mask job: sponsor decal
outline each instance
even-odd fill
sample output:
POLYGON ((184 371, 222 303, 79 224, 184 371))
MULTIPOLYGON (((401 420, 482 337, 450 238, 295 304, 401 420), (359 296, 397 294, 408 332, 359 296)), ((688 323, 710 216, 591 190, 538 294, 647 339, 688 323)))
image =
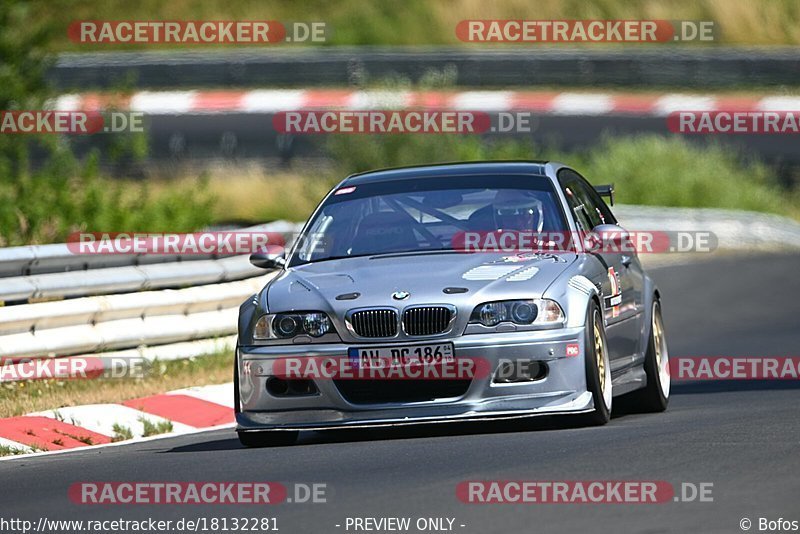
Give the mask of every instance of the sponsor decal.
POLYGON ((619 317, 619 310, 622 298, 622 290, 618 275, 613 266, 608 268, 608 277, 611 289, 611 295, 605 297, 611 307, 612 317, 619 317))

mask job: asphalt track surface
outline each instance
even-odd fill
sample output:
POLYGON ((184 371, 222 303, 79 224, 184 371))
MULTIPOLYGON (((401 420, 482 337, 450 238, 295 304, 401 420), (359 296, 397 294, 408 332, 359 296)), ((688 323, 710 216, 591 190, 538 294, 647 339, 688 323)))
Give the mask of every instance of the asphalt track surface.
MULTIPOLYGON (((266 449, 242 449, 231 429, 109 448, 0 462, 0 517, 66 519, 166 519, 245 516, 276 517, 281 533, 343 533, 346 517, 422 517, 455 517, 454 531, 467 533, 546 532, 646 533, 677 532, 741 532, 740 519, 751 519, 753 532, 758 532, 758 518, 800 520, 800 416, 800 382, 794 381, 692 382, 675 385, 669 409, 665 414, 641 414, 615 400, 615 418, 605 427, 581 428, 559 419, 540 419, 525 425, 518 423, 446 426, 324 435, 307 433, 296 446, 266 449), (122 506, 89 506, 73 504, 67 497, 67 486, 78 481, 178 481, 279 481, 286 485, 317 482, 327 484, 327 503, 265 506, 132 505, 122 506), (664 480, 679 488, 681 483, 713 482, 713 502, 670 502, 662 504, 533 504, 477 505, 460 503, 455 494, 456 483, 466 480, 523 480, 664 480)), ((796 356, 800 342, 800 279, 797 275, 800 255, 729 257, 651 270, 661 289, 671 355, 796 356)))

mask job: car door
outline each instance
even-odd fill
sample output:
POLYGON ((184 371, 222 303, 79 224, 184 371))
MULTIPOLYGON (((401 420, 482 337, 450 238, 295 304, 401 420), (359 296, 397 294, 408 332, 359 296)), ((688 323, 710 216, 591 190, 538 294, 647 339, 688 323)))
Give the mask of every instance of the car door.
MULTIPOLYGON (((624 368, 634 364, 640 351, 640 318, 642 303, 643 272, 635 251, 617 250, 613 247, 604 246, 594 253, 606 271, 605 280, 601 280, 601 290, 603 294, 609 353, 612 360, 612 371, 624 368)), ((608 207, 589 183, 574 171, 564 168, 558 175, 568 202, 582 231, 589 231, 603 224, 616 224, 616 220, 608 207)))

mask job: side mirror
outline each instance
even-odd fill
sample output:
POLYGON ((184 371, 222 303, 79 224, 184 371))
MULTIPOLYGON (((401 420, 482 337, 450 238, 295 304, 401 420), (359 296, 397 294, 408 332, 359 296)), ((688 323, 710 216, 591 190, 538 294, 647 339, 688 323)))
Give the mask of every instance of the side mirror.
POLYGON ((589 252, 621 252, 630 251, 631 245, 631 236, 629 232, 620 226, 613 224, 602 224, 597 226, 588 234, 584 240, 584 245, 589 252))
POLYGON ((286 264, 285 253, 283 252, 278 254, 274 253, 252 253, 249 258, 250 263, 256 267, 264 269, 282 269, 286 264))

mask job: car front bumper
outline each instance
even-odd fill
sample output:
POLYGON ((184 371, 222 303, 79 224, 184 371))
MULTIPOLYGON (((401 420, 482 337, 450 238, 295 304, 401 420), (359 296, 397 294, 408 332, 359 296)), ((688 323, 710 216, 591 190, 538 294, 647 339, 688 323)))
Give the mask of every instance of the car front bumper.
MULTIPOLYGON (((317 395, 278 397, 267 392, 266 382, 271 376, 273 362, 280 358, 307 357, 347 358, 347 344, 328 344, 277 346, 241 346, 236 356, 240 401, 236 416, 239 431, 252 431, 273 429, 294 430, 317 430, 335 428, 459 421, 487 418, 503 418, 565 413, 583 413, 593 410, 592 398, 586 387, 584 357, 584 327, 537 331, 463 335, 454 339, 418 341, 415 345, 446 341, 453 342, 455 358, 473 358, 487 361, 491 371, 472 378, 464 394, 460 396, 415 402, 352 403, 347 400, 333 379, 314 378, 317 395), (494 374, 502 361, 519 359, 546 362, 548 369, 547 376, 540 380, 507 384, 494 382, 494 374), (567 356, 567 345, 573 349, 567 356)), ((408 346, 409 343, 371 343, 351 346, 408 346)))

